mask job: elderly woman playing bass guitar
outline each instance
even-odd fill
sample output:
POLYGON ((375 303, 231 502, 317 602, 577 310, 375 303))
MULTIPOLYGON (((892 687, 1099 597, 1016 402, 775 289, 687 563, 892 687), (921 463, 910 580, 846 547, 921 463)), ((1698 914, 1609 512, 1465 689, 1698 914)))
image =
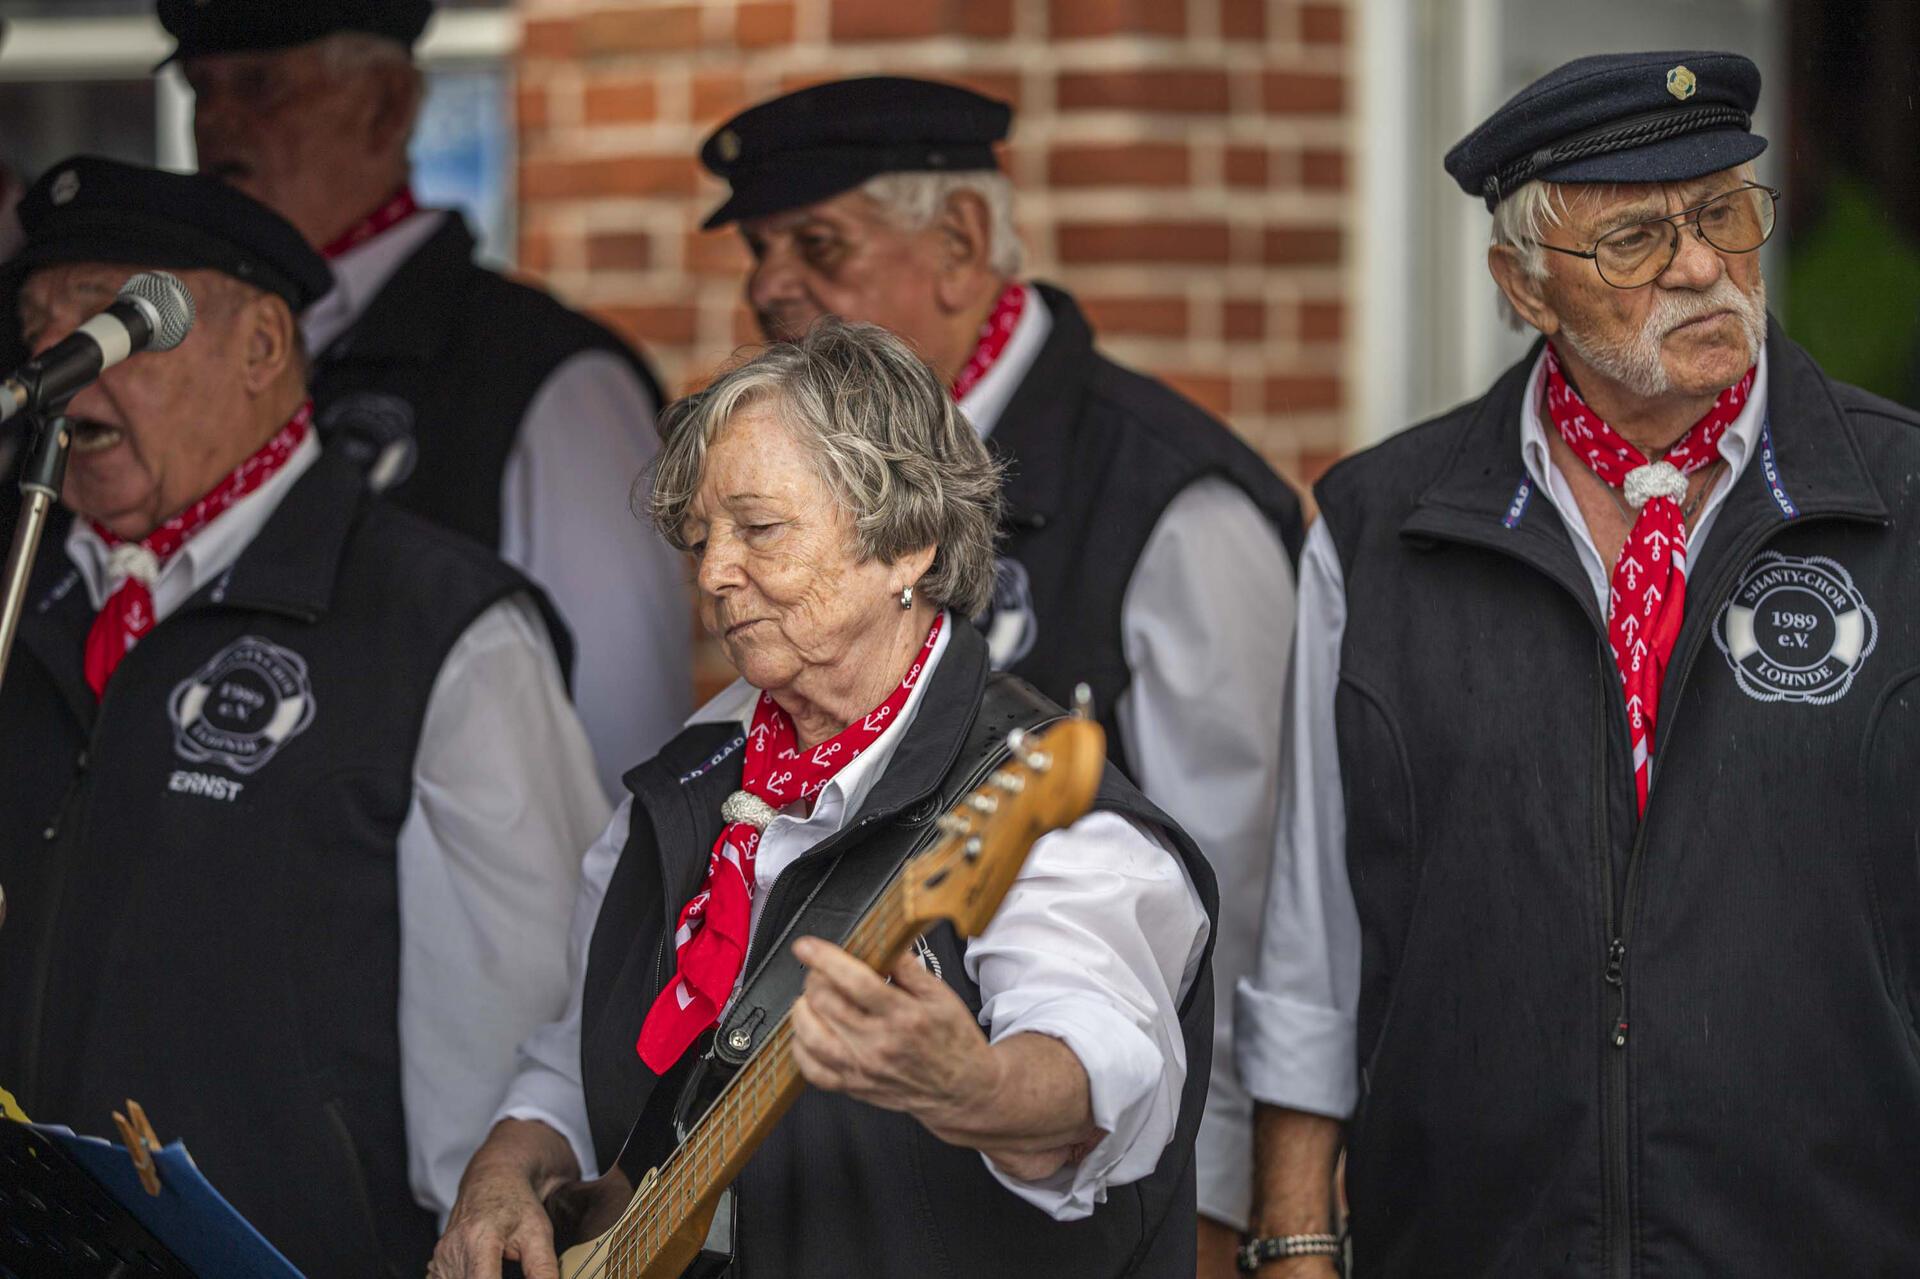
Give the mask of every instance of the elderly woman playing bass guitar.
MULTIPOLYGON (((574 926, 574 986, 566 1014, 523 1045, 521 1071, 466 1176, 430 1273, 446 1279, 491 1279, 512 1259, 533 1279, 557 1276, 556 1240, 629 1197, 661 1153, 698 1126, 714 1088, 766 1048, 786 1052, 810 1086, 747 1159, 707 1245, 734 1276, 1192 1274, 1195 1212, 1191 1156, 1210 1054, 1209 922, 1216 906, 1212 876, 1189 840, 1109 767, 1089 814, 1036 842, 996 918, 969 942, 934 927, 883 977, 822 936, 839 939, 956 795, 965 793, 1014 726, 1034 727, 1060 714, 1019 681, 993 673, 972 619, 991 597, 999 471, 930 370, 881 328, 827 322, 799 342, 772 347, 667 410, 650 511, 662 535, 692 556, 703 620, 742 677, 626 781, 632 795, 588 854, 574 926)), ((655 1275, 646 1258, 620 1254, 590 1273, 655 1275)), ((702 1147, 725 1149, 732 1113, 702 1147)))

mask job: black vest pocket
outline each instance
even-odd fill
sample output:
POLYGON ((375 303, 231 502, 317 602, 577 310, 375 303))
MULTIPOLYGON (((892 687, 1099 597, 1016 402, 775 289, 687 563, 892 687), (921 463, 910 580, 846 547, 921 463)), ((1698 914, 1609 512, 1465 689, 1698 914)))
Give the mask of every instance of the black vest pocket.
POLYGON ((1364 935, 1363 982, 1358 1011, 1358 1046, 1362 1062, 1376 1054, 1412 922, 1419 875, 1412 778, 1404 739, 1383 698, 1370 685, 1350 675, 1343 675, 1335 699, 1336 726, 1343 766, 1341 779, 1347 826, 1347 868, 1364 935))

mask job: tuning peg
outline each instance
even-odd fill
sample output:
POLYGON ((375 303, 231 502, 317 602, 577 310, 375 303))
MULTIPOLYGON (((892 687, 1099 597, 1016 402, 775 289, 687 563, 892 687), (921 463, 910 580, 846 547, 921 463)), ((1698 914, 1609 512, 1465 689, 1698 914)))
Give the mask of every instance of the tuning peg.
POLYGON ((979 836, 974 836, 968 839, 964 847, 964 854, 968 860, 976 860, 981 854, 983 850, 983 842, 979 836))
POLYGON ((1022 762, 1032 771, 1038 773, 1045 773, 1051 768, 1051 756, 1044 752, 1038 751, 1032 751, 1025 754, 1022 758, 1022 762))
POLYGON ((1076 718, 1086 719, 1092 717, 1093 711, 1093 702, 1092 693, 1089 685, 1083 682, 1076 684, 1073 695, 1073 713, 1076 718))
POLYGON ((965 819, 953 813, 949 812, 941 814, 936 822, 936 826, 943 834, 954 837, 959 837, 968 834, 970 830, 970 825, 965 819))
POLYGON ((1024 729, 1016 728, 1009 732, 1006 740, 1009 751, 1017 756, 1026 750, 1029 735, 1024 729))
POLYGON ((998 806, 997 798, 988 794, 975 793, 968 798, 967 804, 975 811, 989 816, 996 811, 998 806))
POLYGON ((991 784, 1010 794, 1018 794, 1024 789, 1025 783, 1024 779, 1017 775, 1003 770, 995 772, 989 779, 991 784))

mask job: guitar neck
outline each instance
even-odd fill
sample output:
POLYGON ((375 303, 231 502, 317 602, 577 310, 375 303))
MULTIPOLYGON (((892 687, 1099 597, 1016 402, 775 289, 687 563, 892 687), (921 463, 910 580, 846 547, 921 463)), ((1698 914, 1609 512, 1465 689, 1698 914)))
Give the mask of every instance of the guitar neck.
MULTIPOLYGON (((640 1275, 643 1259, 657 1255, 671 1238, 684 1233, 690 1215, 736 1179, 760 1145, 803 1090, 804 1082, 793 1059, 791 1013, 783 1016, 765 1042, 721 1093, 687 1138, 655 1173, 642 1183, 612 1236, 612 1264, 605 1273, 612 1279, 640 1275), (621 1257, 634 1258, 632 1269, 621 1269, 621 1257)), ((901 880, 896 878, 841 945, 877 972, 886 972, 918 931, 907 922, 901 880)))

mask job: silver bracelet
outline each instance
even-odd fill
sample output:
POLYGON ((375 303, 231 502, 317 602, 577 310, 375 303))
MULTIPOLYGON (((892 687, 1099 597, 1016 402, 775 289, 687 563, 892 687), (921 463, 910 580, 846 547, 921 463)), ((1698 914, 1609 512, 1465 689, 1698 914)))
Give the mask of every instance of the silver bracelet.
POLYGON ((1244 1273, 1254 1273, 1264 1262, 1303 1256, 1338 1256, 1342 1251, 1340 1237, 1330 1233, 1314 1233, 1269 1237, 1246 1237, 1236 1256, 1237 1268, 1244 1273))

